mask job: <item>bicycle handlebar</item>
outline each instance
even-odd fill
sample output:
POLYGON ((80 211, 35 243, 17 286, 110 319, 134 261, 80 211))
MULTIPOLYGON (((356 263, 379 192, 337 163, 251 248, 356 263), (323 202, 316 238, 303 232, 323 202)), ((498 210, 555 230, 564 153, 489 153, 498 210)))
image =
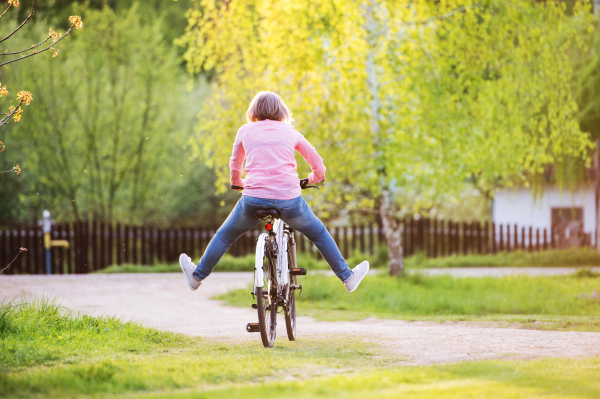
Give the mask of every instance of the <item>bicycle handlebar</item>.
MULTIPOLYGON (((309 180, 308 178, 303 178, 305 179, 300 179, 299 181, 301 189, 303 189, 314 188, 319 189, 319 187, 314 185, 310 185, 308 184, 309 180)), ((245 187, 238 186, 231 184, 230 187, 231 189, 236 190, 243 190, 244 188, 245 187)), ((322 182, 325 181, 324 179, 322 182)))

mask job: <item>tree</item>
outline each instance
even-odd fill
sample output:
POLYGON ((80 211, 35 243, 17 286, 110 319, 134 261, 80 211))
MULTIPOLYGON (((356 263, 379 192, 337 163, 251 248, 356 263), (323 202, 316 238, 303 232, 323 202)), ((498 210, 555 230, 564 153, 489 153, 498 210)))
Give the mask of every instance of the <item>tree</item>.
POLYGON ((491 194, 496 187, 518 180, 528 181, 556 158, 567 154, 584 160, 591 145, 588 135, 581 131, 576 120, 577 106, 570 91, 572 73, 566 50, 576 44, 590 26, 590 16, 581 4, 576 4, 573 16, 566 16, 563 3, 454 0, 436 4, 423 1, 363 1, 331 0, 320 3, 237 0, 219 2, 205 1, 188 13, 188 31, 182 40, 188 44, 186 58, 192 71, 215 70, 219 78, 200 116, 199 132, 204 144, 203 155, 217 169, 222 183, 227 179, 227 159, 236 130, 243 121, 244 110, 256 91, 270 89, 279 92, 294 112, 300 128, 323 155, 328 166, 328 189, 322 194, 326 200, 377 209, 383 222, 390 260, 390 274, 403 274, 399 213, 417 213, 435 203, 439 197, 455 195, 466 179, 471 179, 481 191, 491 194))
MULTIPOLYGON (((18 61, 40 54, 49 50, 54 52, 52 57, 56 57, 59 51, 55 46, 60 41, 70 34, 73 28, 79 29, 83 26, 81 18, 75 15, 68 18, 71 25, 65 34, 57 33, 50 29, 47 37, 41 42, 24 49, 10 52, 7 48, 0 56, 10 56, 12 59, 0 61, 0 67, 8 69, 7 65, 12 64, 18 61), (46 43, 52 38, 52 44, 48 45, 46 43)), ((29 105, 32 100, 32 96, 31 92, 22 90, 17 93, 17 105, 11 105, 7 113, 0 113, 5 116, 0 119, 0 126, 7 125, 12 117, 16 123, 20 121, 23 110, 22 105, 29 105)), ((34 14, 34 1, 31 2, 31 11, 24 21, 5 36, 0 39, 0 43, 4 42, 8 40, 28 23, 34 14)), ((11 8, 19 6, 19 0, 8 0, 8 6, 0 15, 1 19, 11 8)), ((5 173, 16 172, 17 176, 22 171, 17 163, 12 169, 0 172, 5 173)), ((5 86, 0 86, 0 97, 6 97, 9 93, 5 86)), ((4 151, 6 147, 0 140, 0 151, 4 151)))
MULTIPOLYGON (((11 156, 19 158, 26 173, 22 174, 18 182, 13 179, 0 187, 0 197, 7 196, 7 201, 0 201, 0 223, 31 222, 42 209, 52 209, 56 219, 62 221, 88 219, 162 225, 193 225, 213 223, 223 213, 218 204, 228 198, 216 197, 207 188, 213 185, 213 177, 200 162, 190 160, 193 154, 186 148, 195 119, 195 111, 205 95, 202 83, 195 84, 192 91, 173 47, 162 39, 160 17, 145 24, 135 7, 119 13, 107 8, 99 11, 83 7, 76 10, 86 18, 87 29, 79 34, 60 58, 49 64, 35 60, 19 69, 6 71, 11 80, 38 93, 35 118, 29 118, 11 126, 7 136, 13 140, 22 139, 23 147, 15 150, 11 156)), ((39 33, 35 25, 22 40, 26 42, 39 33)))

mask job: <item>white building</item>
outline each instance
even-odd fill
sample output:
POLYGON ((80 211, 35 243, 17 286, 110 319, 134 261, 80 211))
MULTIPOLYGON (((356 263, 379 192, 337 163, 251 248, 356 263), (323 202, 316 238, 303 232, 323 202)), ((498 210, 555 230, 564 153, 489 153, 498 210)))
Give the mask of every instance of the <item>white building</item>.
MULTIPOLYGON (((519 233, 522 227, 538 229, 542 232, 545 228, 548 234, 561 234, 569 241, 565 246, 577 245, 577 241, 583 238, 581 232, 586 233, 586 240, 595 243, 596 216, 595 205, 595 196, 593 186, 588 185, 574 192, 567 190, 561 192, 555 188, 546 188, 537 198, 532 194, 532 190, 527 188, 505 189, 496 192, 493 204, 492 216, 498 232, 499 225, 503 225, 505 230, 507 225, 519 225, 519 233)), ((526 231, 526 241, 529 234, 526 231)))

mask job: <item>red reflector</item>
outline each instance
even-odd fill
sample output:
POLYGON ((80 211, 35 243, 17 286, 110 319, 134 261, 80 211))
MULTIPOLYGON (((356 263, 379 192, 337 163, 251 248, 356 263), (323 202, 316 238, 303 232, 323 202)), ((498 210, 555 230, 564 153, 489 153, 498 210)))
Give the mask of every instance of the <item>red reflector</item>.
POLYGON ((268 231, 271 231, 273 226, 272 225, 271 223, 266 223, 266 225, 265 226, 268 231))

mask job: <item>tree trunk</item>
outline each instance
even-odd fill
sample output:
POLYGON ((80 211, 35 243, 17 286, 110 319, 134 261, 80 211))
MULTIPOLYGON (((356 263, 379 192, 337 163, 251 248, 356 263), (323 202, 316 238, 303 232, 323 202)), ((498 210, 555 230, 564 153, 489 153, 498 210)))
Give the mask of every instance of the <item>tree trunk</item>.
POLYGON ((405 272, 403 260, 403 251, 401 239, 401 227, 399 222, 395 215, 395 208, 391 199, 391 195, 387 189, 382 192, 382 197, 380 209, 381 218, 388 247, 389 265, 389 274, 393 276, 403 276, 405 272))

